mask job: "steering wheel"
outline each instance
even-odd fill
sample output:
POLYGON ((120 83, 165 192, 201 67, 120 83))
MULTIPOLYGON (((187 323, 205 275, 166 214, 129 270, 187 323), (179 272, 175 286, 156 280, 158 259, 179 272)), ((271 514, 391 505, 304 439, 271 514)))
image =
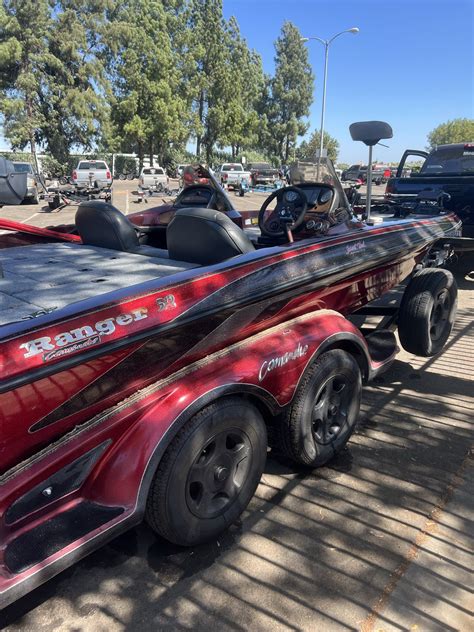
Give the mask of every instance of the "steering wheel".
POLYGON ((307 209, 308 203, 304 191, 294 186, 289 186, 277 190, 270 195, 264 202, 259 212, 258 219, 259 228, 264 235, 271 237, 280 237, 286 234, 286 225, 293 230, 295 230, 302 225, 307 209), (269 205, 276 197, 277 205, 265 221, 265 213, 269 205))

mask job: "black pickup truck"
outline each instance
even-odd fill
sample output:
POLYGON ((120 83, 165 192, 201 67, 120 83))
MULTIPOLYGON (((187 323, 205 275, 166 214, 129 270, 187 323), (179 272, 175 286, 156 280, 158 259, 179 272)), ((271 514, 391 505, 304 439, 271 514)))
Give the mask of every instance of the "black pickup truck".
POLYGON ((264 185, 272 184, 278 179, 279 175, 278 169, 276 169, 268 163, 252 163, 247 166, 251 174, 251 180, 252 186, 259 184, 266 184, 264 185))
POLYGON ((387 200, 400 202, 414 198, 426 192, 432 195, 447 193, 449 197, 445 195, 444 208, 455 211, 463 223, 463 237, 474 237, 474 142, 440 145, 429 153, 417 150, 408 150, 404 153, 395 177, 388 180, 385 193, 387 200), (423 158, 424 162, 419 172, 413 174, 407 178, 401 178, 408 156, 414 156, 423 158))

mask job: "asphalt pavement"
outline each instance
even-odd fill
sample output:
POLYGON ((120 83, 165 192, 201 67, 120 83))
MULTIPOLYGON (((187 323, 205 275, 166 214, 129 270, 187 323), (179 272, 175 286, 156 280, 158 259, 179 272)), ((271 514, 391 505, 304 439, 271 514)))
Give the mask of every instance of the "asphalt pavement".
MULTIPOLYGON (((158 539, 145 524, 129 531, 0 613, 0 629, 15 631, 61 630, 73 632, 187 630, 202 631, 278 630, 387 632, 392 630, 433 631, 473 630, 472 611, 472 429, 474 418, 473 360, 474 354, 474 258, 461 260, 455 269, 459 290, 458 315, 454 331, 443 353, 433 358, 418 358, 402 351, 389 371, 365 388, 358 428, 346 448, 330 465, 311 472, 269 455, 263 479, 242 520, 214 543, 190 549, 178 548, 158 539)), ((0 215, 44 226, 73 221, 74 209, 46 214, 31 206, 0 209, 0 215)), ((114 203, 126 213, 139 208, 126 181, 115 186, 114 203)), ((258 208, 261 201, 255 194, 235 199, 238 208, 258 208)))

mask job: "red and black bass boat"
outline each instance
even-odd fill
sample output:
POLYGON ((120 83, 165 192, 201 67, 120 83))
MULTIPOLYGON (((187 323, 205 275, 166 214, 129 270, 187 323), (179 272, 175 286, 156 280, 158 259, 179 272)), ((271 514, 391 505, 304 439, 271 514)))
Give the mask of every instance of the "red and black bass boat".
MULTIPOLYGON (((449 237, 459 234, 460 222, 453 214, 385 219, 370 226, 354 218, 331 164, 325 164, 320 183, 303 182, 274 191, 264 202, 257 218, 237 212, 211 175, 209 185, 194 185, 183 192, 173 207, 132 217, 134 224, 110 204, 92 200, 79 205, 74 230, 36 228, 0 220, 0 605, 5 606, 143 518, 161 535, 178 544, 193 545, 216 537, 244 511, 260 480, 267 453, 267 430, 271 428, 272 448, 306 466, 321 466, 346 444, 358 420, 361 385, 388 366, 398 349, 393 330, 398 323, 401 344, 414 353, 429 355, 440 351, 450 333, 456 308, 456 289, 451 273, 437 267, 449 255, 449 237), (409 281, 399 309, 381 312, 384 327, 365 331, 352 322, 373 301, 403 281, 409 281)), ((0 187, 8 166, 0 163, 0 187)))

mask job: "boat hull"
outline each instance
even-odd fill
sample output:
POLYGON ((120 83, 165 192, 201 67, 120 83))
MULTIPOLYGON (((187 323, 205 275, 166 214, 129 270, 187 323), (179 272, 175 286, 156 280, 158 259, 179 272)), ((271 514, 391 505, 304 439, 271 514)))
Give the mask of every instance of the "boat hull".
POLYGON ((454 215, 441 218, 393 223, 311 243, 306 241, 286 247, 262 250, 216 266, 189 271, 83 301, 53 313, 2 327, 0 409, 0 608, 40 583, 142 518, 151 478, 168 443, 193 414, 216 398, 237 393, 253 398, 271 415, 278 415, 291 402, 308 365, 331 345, 340 345, 354 354, 365 378, 373 377, 391 357, 375 363, 361 332, 345 318, 410 276, 438 238, 456 233, 460 224, 454 215), (23 539, 32 543, 48 541, 48 533, 67 520, 83 527, 71 531, 68 539, 37 554, 33 545, 23 555, 23 539), (78 485, 65 488, 63 495, 46 502, 43 491, 58 485, 55 481, 79 459, 78 485))

